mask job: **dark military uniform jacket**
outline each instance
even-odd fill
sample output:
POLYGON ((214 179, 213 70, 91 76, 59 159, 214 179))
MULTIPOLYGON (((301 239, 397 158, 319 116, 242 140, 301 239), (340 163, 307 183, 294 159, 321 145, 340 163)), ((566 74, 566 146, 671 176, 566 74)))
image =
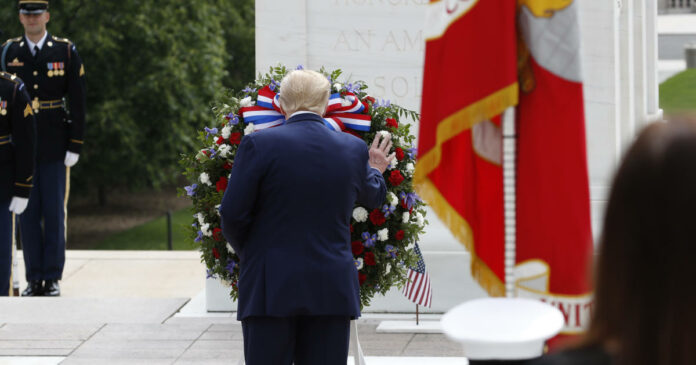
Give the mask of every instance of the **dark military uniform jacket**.
POLYGON ((35 122, 30 100, 23 82, 18 78, 8 73, 0 72, 0 203, 8 202, 14 196, 28 198, 32 187, 33 174, 35 157, 35 122))
POLYGON ((63 161, 67 150, 80 154, 83 141, 85 118, 85 72, 83 64, 74 45, 68 39, 56 37, 48 34, 44 44, 34 58, 24 36, 8 40, 3 46, 9 45, 4 60, 8 72, 19 77, 25 82, 37 123, 37 161, 42 162, 63 161), (67 96, 67 105, 64 104, 67 96))

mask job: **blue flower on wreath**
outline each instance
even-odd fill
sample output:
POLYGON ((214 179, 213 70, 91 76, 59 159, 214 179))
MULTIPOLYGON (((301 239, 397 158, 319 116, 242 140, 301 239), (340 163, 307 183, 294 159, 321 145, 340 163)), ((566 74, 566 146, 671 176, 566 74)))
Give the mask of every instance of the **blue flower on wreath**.
POLYGON ((216 128, 211 128, 205 127, 206 137, 207 138, 209 138, 211 134, 214 135, 218 133, 218 129, 216 128))
POLYGON ((211 158, 211 159, 215 157, 217 153, 217 152, 214 148, 210 148, 209 150, 210 154, 209 158, 211 158))
POLYGON ((226 117, 226 118, 229 122, 230 125, 237 125, 239 122, 239 120, 238 116, 233 113, 229 113, 226 117))
POLYGON ((225 268, 230 274, 233 274, 233 272, 237 264, 234 260, 230 259, 228 259, 227 264, 225 268))
POLYGON ((198 227, 198 224, 197 223, 193 223, 191 226, 195 229, 199 228, 198 227))
POLYGON ((274 79, 272 79, 270 85, 269 83, 269 87, 271 91, 275 91, 277 87, 281 86, 280 85, 280 82, 274 79))
POLYGON ((347 91, 353 93, 357 93, 361 90, 362 84, 361 84, 358 82, 354 83, 356 84, 350 83, 346 84, 345 87, 347 91))
POLYGON ((207 269, 206 274, 206 279, 215 278, 214 272, 210 269, 207 269))
POLYGON ((380 100, 378 100, 374 105, 375 108, 387 108, 391 106, 391 102, 390 100, 382 99, 380 100))
POLYGON ((392 214, 394 213, 396 207, 391 205, 385 204, 382 209, 382 211, 384 214, 385 218, 387 218, 392 214))
POLYGON ((396 254, 397 250, 394 246, 390 245, 386 245, 385 247, 385 251, 392 257, 390 258, 396 258, 396 254))
POLYGON ((202 231, 199 230, 197 233, 197 238, 194 239, 194 242, 198 243, 202 242, 203 238, 203 234, 202 231))
POLYGON ((370 233, 368 232, 363 232, 362 235, 362 239, 366 242, 363 242, 363 246, 369 248, 374 246, 377 239, 377 235, 375 234, 370 235, 370 233))
POLYGON ((248 86, 246 87, 241 91, 243 92, 247 94, 247 95, 251 93, 256 91, 257 90, 248 86))
POLYGON ((418 196, 414 193, 409 193, 407 194, 401 191, 400 195, 401 201, 404 202, 409 210, 415 205, 418 200, 420 200, 418 196))
POLYGON ((197 193, 195 191, 198 186, 198 185, 194 183, 190 186, 188 186, 184 187, 185 190, 188 196, 193 196, 197 193))
POLYGON ((303 65, 299 64, 298 66, 297 64, 296 70, 304 70, 304 69, 303 65))
POLYGON ((410 159, 416 159, 417 155, 417 148, 413 147, 413 148, 408 149, 408 154, 410 159))

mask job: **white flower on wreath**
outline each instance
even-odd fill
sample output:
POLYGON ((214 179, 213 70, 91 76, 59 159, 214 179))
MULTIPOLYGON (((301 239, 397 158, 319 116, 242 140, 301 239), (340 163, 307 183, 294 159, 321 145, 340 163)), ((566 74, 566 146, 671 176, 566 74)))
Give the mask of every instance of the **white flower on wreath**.
POLYGON ((404 212, 402 216, 402 222, 404 223, 408 223, 410 219, 410 215, 409 212, 404 212))
POLYGON ((334 89, 337 89, 335 90, 340 91, 342 88, 342 84, 340 83, 336 83, 333 85, 334 89))
POLYGON ((247 96, 240 101, 240 106, 243 107, 250 107, 254 105, 255 104, 252 100, 250 96, 247 96))
POLYGON ((232 151, 232 147, 230 145, 224 144, 219 147, 219 152, 221 157, 223 158, 227 158, 231 152, 232 151))
POLYGON ((415 169, 415 167, 413 163, 408 163, 405 168, 405 172, 409 175, 412 175, 414 173, 415 169))
POLYGON ((387 241, 389 237, 388 236, 388 230, 389 229, 386 228, 382 229, 377 232, 379 242, 380 241, 387 241))
POLYGON ((200 213, 197 213, 196 217, 198 221, 200 226, 202 226, 206 224, 203 214, 199 212, 200 213))
POLYGON ((212 236, 212 232, 210 229, 210 224, 206 223, 202 225, 201 226, 201 231, 205 237, 210 237, 212 236))
POLYGON ((391 133, 385 130, 381 130, 381 131, 376 132, 383 137, 381 138, 384 138, 391 137, 391 133))
POLYGON ((226 245, 227 249, 230 254, 235 254, 235 252, 233 248, 230 243, 226 243, 226 245))
POLYGON ((398 203, 398 198, 394 193, 390 192, 387 195, 387 200, 392 207, 397 205, 398 203))
POLYGON ((358 258, 354 261, 355 267, 356 265, 357 270, 361 270, 364 266, 364 262, 363 258, 358 258))
POLYGON ((390 273, 391 269, 391 264, 387 263, 386 267, 385 268, 385 275, 390 273))
POLYGON ((244 135, 248 135, 254 132, 254 129, 255 127, 253 123, 249 123, 245 129, 244 130, 244 135))
POLYGON ((209 175, 205 172, 202 172, 199 177, 199 181, 203 184, 205 184, 209 186, 212 186, 209 175))
POLYGON ((422 228, 424 226, 425 222, 424 223, 424 218, 420 212, 416 212, 415 217, 417 225, 422 228))
POLYGON ((223 139, 228 140, 231 134, 231 129, 229 125, 226 125, 226 126, 222 128, 222 135, 223 139))
POLYGON ((411 244, 410 242, 408 246, 407 244, 406 250, 410 251, 414 249, 415 247, 415 243, 411 242, 411 244))
POLYGON ((390 170, 396 169, 398 162, 399 161, 395 158, 393 159, 392 159, 388 167, 389 171, 390 170))
POLYGON ((218 216, 220 216, 220 209, 219 211, 221 204, 219 204, 215 206, 215 211, 218 216))
POLYGON ((365 208, 361 207, 356 207, 353 211, 352 215, 354 219, 358 222, 363 222, 367 221, 369 215, 368 212, 365 208))

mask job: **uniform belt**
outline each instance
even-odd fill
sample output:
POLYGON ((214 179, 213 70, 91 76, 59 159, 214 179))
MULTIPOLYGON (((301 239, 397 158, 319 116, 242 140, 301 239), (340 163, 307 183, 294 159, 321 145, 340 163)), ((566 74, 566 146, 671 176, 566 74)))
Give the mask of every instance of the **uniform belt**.
POLYGON ((61 100, 39 100, 39 109, 54 109, 63 107, 63 101, 61 100))
POLYGON ((9 143, 11 140, 9 135, 5 136, 0 136, 0 145, 3 145, 9 143))

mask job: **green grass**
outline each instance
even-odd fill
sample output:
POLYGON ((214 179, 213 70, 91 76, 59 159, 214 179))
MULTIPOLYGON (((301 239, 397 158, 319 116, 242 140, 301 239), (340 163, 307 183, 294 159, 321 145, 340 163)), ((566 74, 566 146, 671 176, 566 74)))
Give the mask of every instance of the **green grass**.
POLYGON ((664 110, 666 114, 688 111, 696 111, 696 69, 688 69, 670 78, 661 84, 659 88, 660 96, 660 107, 664 110))
MULTIPOLYGON (((103 250, 167 250, 167 226, 166 215, 137 227, 110 236, 95 245, 92 249, 103 250)), ((190 208, 186 208, 172 213, 172 245, 174 250, 194 250, 193 242, 188 238, 188 231, 185 229, 193 222, 192 215, 190 208)))

